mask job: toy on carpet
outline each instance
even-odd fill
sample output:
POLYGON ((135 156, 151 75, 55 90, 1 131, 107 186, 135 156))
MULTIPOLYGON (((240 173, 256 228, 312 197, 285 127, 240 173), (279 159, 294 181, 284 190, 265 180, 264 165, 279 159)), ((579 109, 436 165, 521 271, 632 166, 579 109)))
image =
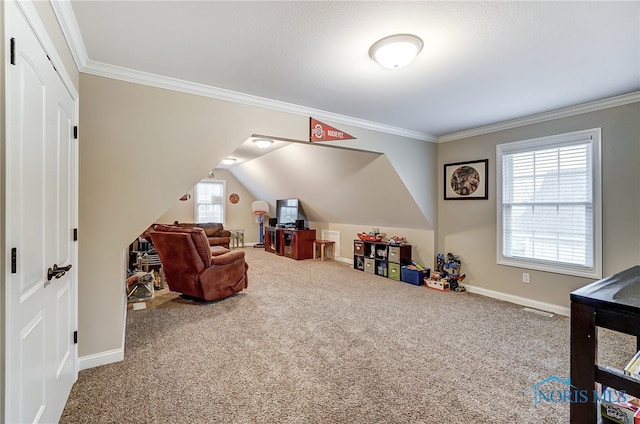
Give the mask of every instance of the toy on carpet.
POLYGON ((438 253, 436 257, 436 271, 432 273, 431 280, 433 284, 427 284, 429 287, 436 288, 440 290, 447 290, 447 289, 458 292, 466 291, 465 287, 459 284, 466 278, 466 274, 460 275, 461 263, 460 257, 451 253, 444 254, 438 253))

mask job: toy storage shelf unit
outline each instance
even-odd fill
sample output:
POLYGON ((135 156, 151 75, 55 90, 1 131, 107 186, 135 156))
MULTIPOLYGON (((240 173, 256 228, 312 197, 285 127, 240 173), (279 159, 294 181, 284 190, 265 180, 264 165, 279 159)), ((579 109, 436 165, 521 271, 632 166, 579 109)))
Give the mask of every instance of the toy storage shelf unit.
POLYGON ((401 267, 411 263, 411 245, 391 245, 385 242, 372 242, 360 240, 354 240, 354 251, 353 268, 362 271, 400 281, 401 277, 401 267))

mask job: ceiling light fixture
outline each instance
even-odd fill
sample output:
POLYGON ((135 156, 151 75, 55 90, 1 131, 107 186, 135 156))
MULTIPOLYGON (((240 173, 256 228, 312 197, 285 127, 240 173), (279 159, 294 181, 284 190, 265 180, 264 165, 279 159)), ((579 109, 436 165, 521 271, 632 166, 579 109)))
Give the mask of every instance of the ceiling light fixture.
POLYGON ((262 149, 266 149, 270 147, 272 145, 273 141, 269 139, 254 139, 253 142, 258 148, 262 149))
POLYGON ((397 34, 382 38, 373 44, 369 50, 369 56, 383 67, 389 69, 398 69, 409 65, 422 49, 424 44, 420 38, 414 35, 408 34, 397 34))
POLYGON ((232 158, 227 158, 222 161, 222 164, 227 165, 231 165, 237 160, 232 158))

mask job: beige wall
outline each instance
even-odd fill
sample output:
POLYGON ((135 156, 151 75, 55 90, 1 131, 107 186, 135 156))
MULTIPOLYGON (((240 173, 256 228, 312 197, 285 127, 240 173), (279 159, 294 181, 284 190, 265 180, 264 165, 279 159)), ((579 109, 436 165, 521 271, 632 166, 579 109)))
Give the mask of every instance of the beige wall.
MULTIPOLYGON (((256 200, 250 192, 227 170, 215 169, 215 180, 220 180, 225 182, 226 195, 225 213, 226 212, 224 225, 226 229, 243 229, 245 235, 244 239, 246 243, 254 243, 258 242, 259 232, 258 222, 251 212, 251 204, 256 200), (240 199, 235 205, 229 201, 229 196, 233 193, 238 194, 240 199)), ((154 222, 167 223, 173 222, 177 220, 181 222, 193 222, 195 215, 193 189, 187 191, 193 197, 187 201, 175 201, 169 209, 160 217, 154 222)))
POLYGON ((217 179, 221 179, 226 181, 226 208, 225 227, 228 229, 240 229, 244 230, 244 237, 245 243, 257 243, 259 240, 259 224, 252 212, 251 205, 257 199, 235 177, 230 171, 216 169, 214 171, 217 179), (229 200, 229 195, 233 193, 238 194, 240 199, 237 204, 232 204, 229 200))
MULTIPOLYGON (((232 168, 231 172, 254 193, 259 193, 260 198, 271 204, 270 212, 275 215, 276 199, 300 198, 307 220, 323 222, 339 222, 345 224, 375 223, 379 226, 401 226, 407 228, 430 228, 431 222, 424 214, 387 155, 350 149, 344 149, 307 143, 294 143, 242 165, 232 168)), ((425 150, 413 153, 427 157, 429 143, 414 141, 418 146, 424 146, 425 150)), ((430 184, 435 185, 435 180, 424 180, 419 188, 420 192, 427 190, 430 184)), ((388 146, 395 146, 391 138, 388 146)))
POLYGON ((79 116, 81 121, 79 224, 79 330, 82 335, 79 345, 80 358, 115 351, 122 348, 124 327, 123 310, 124 253, 129 243, 151 223, 163 214, 177 199, 194 186, 197 181, 253 133, 273 134, 285 138, 303 138, 308 130, 308 118, 159 89, 81 73, 80 86, 82 97, 79 116))
POLYGON ((640 177, 640 103, 628 105, 469 138, 438 145, 438 169, 446 163, 488 158, 490 171, 489 186, 489 200, 465 201, 443 201, 443 175, 438 173, 438 209, 439 221, 437 243, 439 251, 461 255, 462 272, 468 274, 464 284, 564 307, 569 307, 569 292, 592 281, 588 279, 505 266, 496 264, 496 221, 495 148, 498 144, 598 127, 602 127, 603 195, 603 275, 609 275, 640 262, 640 177), (530 273, 530 284, 522 283, 522 271, 530 273))
POLYGON ((364 223, 356 225, 340 223, 310 222, 310 228, 316 229, 317 238, 320 238, 322 230, 336 231, 340 232, 340 251, 335 253, 344 260, 353 262, 354 248, 354 242, 357 238, 357 233, 362 232, 369 232, 373 227, 377 228, 388 237, 395 236, 404 236, 412 247, 412 259, 425 266, 433 269, 435 257, 434 250, 434 231, 425 229, 416 229, 393 227, 387 227, 364 223))
MULTIPOLYGON (((216 163, 229 154, 251 134, 267 134, 288 139, 305 140, 308 135, 308 117, 299 116, 195 96, 78 73, 48 2, 35 2, 35 6, 80 94, 80 194, 79 295, 80 357, 121 349, 123 341, 123 267, 127 245, 152 222, 160 217, 216 163)), ((639 105, 635 104, 437 145, 337 124, 341 129, 359 138, 335 144, 385 154, 427 220, 424 229, 409 230, 401 227, 382 227, 386 232, 406 235, 415 247, 414 256, 426 265, 431 265, 436 250, 461 254, 469 285, 558 305, 568 305, 568 292, 590 281, 530 270, 530 285, 521 284, 521 269, 495 265, 495 176, 491 174, 490 201, 459 202, 442 201, 442 164, 470 159, 489 158, 491 173, 495 168, 495 144, 599 126, 603 129, 604 273, 608 274, 637 263, 640 258, 640 187, 637 183, 640 152, 639 105), (431 247, 437 231, 437 248, 431 247)), ((320 230, 323 226, 341 232, 342 256, 349 257, 354 233, 379 223, 364 221, 360 223, 318 223, 320 230)), ((366 187, 373 195, 380 196, 375 187, 366 187)))
MULTIPOLYGON (((395 136, 384 133, 365 130, 347 125, 335 124, 340 129, 358 138, 356 139, 330 143, 339 146, 373 152, 383 153, 421 211, 426 223, 424 228, 435 231, 437 227, 437 204, 434 200, 437 192, 437 145, 431 142, 419 141, 407 137, 395 136)), ((371 195, 379 199, 382 204, 385 198, 385 190, 377 190, 372 186, 366 189, 371 191, 371 195)), ((384 179, 375 183, 384 184, 384 179)), ((405 206, 393 205, 397 209, 405 206)), ((392 185, 390 189, 395 189, 396 185, 392 185)), ((329 120, 328 124, 333 125, 329 120)))
POLYGON ((185 222, 193 222, 194 218, 194 189, 192 188, 184 193, 191 196, 189 200, 185 201, 175 200, 166 212, 152 222, 155 223, 173 223, 174 221, 185 222))
MULTIPOLYGON (((79 318, 82 337, 79 348, 81 358, 121 349, 124 328, 123 311, 124 250, 132 240, 158 218, 170 218, 165 212, 216 164, 231 153, 251 134, 263 134, 290 140, 305 140, 308 136, 308 117, 288 114, 89 75, 81 74, 80 78, 82 98, 80 114, 82 140, 80 152, 80 257, 79 318)), ((437 149, 429 143, 375 132, 370 130, 343 128, 348 132, 358 136, 360 140, 347 146, 382 152, 387 158, 381 167, 391 162, 397 166, 393 174, 412 189, 403 202, 416 203, 424 215, 421 219, 426 229, 425 241, 432 240, 437 210, 430 194, 436 192, 434 173, 437 149)), ((244 227, 247 242, 257 241, 258 231, 250 229, 250 200, 260 193, 228 177, 228 191, 237 189, 241 199, 240 204, 229 206, 227 227, 244 227)), ((384 202, 384 191, 366 181, 352 189, 369 191, 390 214, 406 205, 384 202)), ((296 174, 296 184, 305 178, 317 180, 330 171, 332 163, 320 169, 307 165, 296 174)), ((348 237, 353 241, 354 233, 377 223, 362 219, 363 224, 348 237)), ((419 255, 432 256, 432 248, 426 245, 419 255)), ((294 157, 288 163, 299 167, 294 157)), ((359 205, 354 202, 349 207, 357 209, 359 205)), ((262 169, 263 175, 268 175, 269 169, 262 169)), ((322 192, 332 188, 324 184, 322 192)), ((407 230, 397 230, 401 234, 407 234, 407 230)), ((350 202, 348 196, 339 200, 350 202)), ((216 170, 219 179, 223 172, 216 170)))

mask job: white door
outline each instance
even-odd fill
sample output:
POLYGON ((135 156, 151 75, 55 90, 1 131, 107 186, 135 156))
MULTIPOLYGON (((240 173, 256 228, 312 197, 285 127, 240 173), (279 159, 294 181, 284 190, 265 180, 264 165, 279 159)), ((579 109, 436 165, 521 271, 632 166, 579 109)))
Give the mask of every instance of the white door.
POLYGON ((59 420, 71 388, 77 377, 77 349, 73 335, 77 327, 77 248, 73 240, 77 219, 77 151, 73 134, 76 123, 75 103, 18 6, 10 0, 5 4, 5 21, 7 49, 6 68, 6 250, 9 256, 6 273, 5 358, 5 422, 10 423, 54 423, 59 420), (58 267, 73 266, 67 271, 48 275, 55 263, 58 267))

